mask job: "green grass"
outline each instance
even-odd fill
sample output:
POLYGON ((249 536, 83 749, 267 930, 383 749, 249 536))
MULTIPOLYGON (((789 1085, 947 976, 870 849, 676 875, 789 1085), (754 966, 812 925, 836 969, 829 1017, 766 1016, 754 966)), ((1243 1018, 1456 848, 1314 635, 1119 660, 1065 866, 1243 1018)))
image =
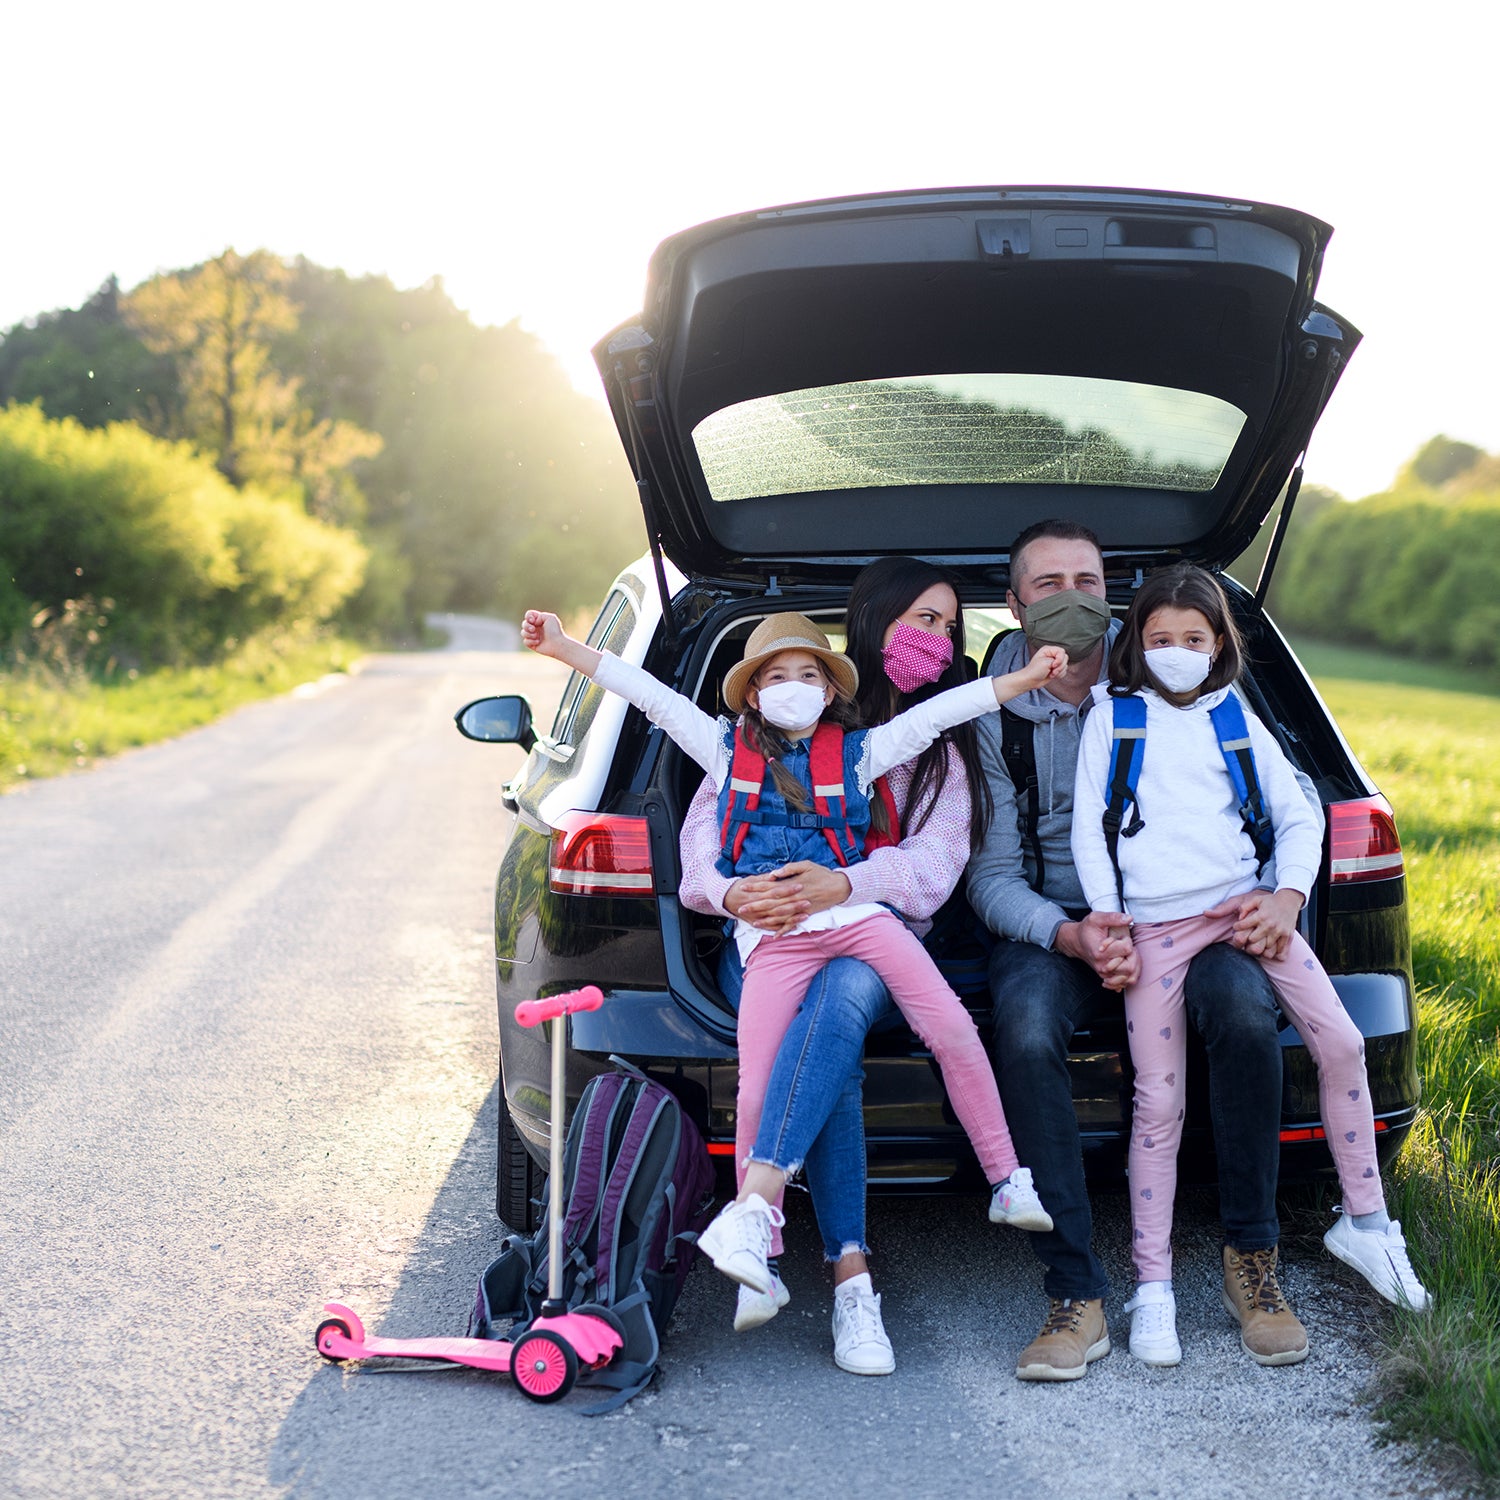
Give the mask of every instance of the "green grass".
POLYGON ((1394 1168, 1390 1210, 1401 1219, 1417 1266, 1436 1298, 1436 1311, 1426 1319, 1398 1313, 1391 1322, 1378 1409, 1395 1437, 1431 1440, 1462 1452, 1485 1483, 1500 1481, 1500 697, 1482 680, 1364 652, 1309 646, 1298 651, 1355 750, 1396 811, 1408 866, 1415 975, 1418 983, 1424 1098, 1419 1120, 1394 1168))
POLYGON ((76 770, 123 749, 155 743, 211 721, 246 702, 278 694, 331 672, 346 671, 363 652, 354 642, 339 637, 279 633, 264 635, 244 643, 215 665, 91 677, 78 672, 62 677, 36 669, 0 670, 0 793, 20 783, 76 770))
POLYGON ((1374 650, 1299 639, 1294 642, 1298 656, 1311 675, 1344 681, 1377 683, 1393 689, 1405 686, 1425 687, 1471 695, 1500 695, 1500 678, 1481 669, 1427 662, 1407 657, 1384 654, 1374 650))

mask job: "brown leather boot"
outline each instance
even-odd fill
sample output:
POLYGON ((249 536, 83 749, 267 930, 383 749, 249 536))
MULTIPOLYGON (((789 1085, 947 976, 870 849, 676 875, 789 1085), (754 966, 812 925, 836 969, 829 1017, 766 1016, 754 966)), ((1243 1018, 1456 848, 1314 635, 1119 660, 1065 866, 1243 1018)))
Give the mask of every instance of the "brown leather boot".
POLYGON ((1030 1381, 1067 1381, 1083 1378, 1089 1363, 1108 1354, 1111 1348, 1102 1299, 1055 1299, 1050 1299, 1049 1314, 1038 1337, 1022 1351, 1017 1364, 1017 1378, 1030 1381))
POLYGON ((1243 1252, 1225 1245, 1223 1252, 1224 1275, 1222 1294, 1224 1308, 1240 1323, 1242 1348, 1258 1363, 1272 1367, 1302 1362, 1310 1352, 1305 1328, 1291 1310, 1278 1285, 1276 1274, 1278 1247, 1243 1252))

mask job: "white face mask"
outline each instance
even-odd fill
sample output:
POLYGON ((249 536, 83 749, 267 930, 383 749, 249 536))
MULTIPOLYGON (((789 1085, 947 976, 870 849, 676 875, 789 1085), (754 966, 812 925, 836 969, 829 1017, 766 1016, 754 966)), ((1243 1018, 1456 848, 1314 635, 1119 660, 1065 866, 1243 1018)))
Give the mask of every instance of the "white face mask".
POLYGON ((1192 692, 1201 686, 1210 671, 1213 661, 1212 654, 1183 647, 1161 647, 1144 651, 1145 664, 1150 674, 1161 686, 1174 693, 1181 694, 1192 692))
POLYGON ((780 729, 791 730, 805 729, 818 723, 825 706, 825 689, 817 684, 790 681, 771 684, 758 691, 758 709, 766 720, 780 729))

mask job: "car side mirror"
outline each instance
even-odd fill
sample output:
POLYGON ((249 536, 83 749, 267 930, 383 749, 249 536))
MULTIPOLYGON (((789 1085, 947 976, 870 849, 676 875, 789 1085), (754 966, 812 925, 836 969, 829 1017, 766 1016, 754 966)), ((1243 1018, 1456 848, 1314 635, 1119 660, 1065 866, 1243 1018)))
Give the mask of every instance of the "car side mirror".
POLYGON ((483 697, 466 705, 455 714, 455 723, 460 733, 473 740, 490 743, 515 743, 528 752, 536 742, 529 702, 521 695, 483 697))

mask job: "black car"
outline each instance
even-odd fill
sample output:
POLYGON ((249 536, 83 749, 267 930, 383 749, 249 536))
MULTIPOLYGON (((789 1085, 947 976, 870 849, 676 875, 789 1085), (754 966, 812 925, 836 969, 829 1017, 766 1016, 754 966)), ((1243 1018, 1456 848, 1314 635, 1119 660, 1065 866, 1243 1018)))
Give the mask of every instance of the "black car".
MULTIPOLYGON (((1025 187, 910 192, 794 205, 718 220, 667 239, 651 260, 644 313, 603 339, 594 352, 636 480, 652 551, 618 575, 589 637, 718 712, 720 682, 762 616, 796 608, 838 635, 847 585, 862 565, 888 552, 922 555, 960 576, 975 669, 1003 629, 1009 543, 1027 524, 1056 515, 1085 523, 1101 537, 1116 612, 1152 567, 1187 558, 1222 575, 1248 646, 1247 698, 1326 803, 1329 849, 1304 927, 1365 1038, 1383 1160, 1400 1146, 1419 1094, 1404 866, 1393 818, 1262 605, 1313 427, 1361 336, 1313 298, 1330 227, 1300 212, 1242 201, 1131 190, 1025 187), (1284 501, 1255 592, 1222 574, 1284 501)), ((527 1225, 548 1157, 548 1039, 513 1023, 518 1000, 594 983, 608 1003, 569 1020, 568 1095, 619 1053, 668 1083, 695 1118, 726 1172, 733 1153, 736 1025, 712 978, 722 930, 679 904, 677 831, 701 772, 637 711, 575 674, 546 735, 536 735, 524 699, 483 699, 458 715, 471 737, 522 743, 531 756, 504 796, 517 817, 496 881, 495 928, 501 1075, 497 1210, 511 1225, 527 1225)), ((983 1186, 930 1054, 903 1027, 869 1042, 865 1094, 871 1186, 928 1193, 983 1186)), ((1091 1176, 1123 1175, 1131 1088, 1121 1014, 1074 1037, 1073 1086, 1091 1176)), ((1313 1066, 1293 1027, 1284 1027, 1284 1178, 1331 1177, 1313 1066)), ((959 895, 946 925, 951 945, 976 955, 966 1001, 986 1025, 982 935, 959 895)), ((1185 1178, 1213 1176, 1201 1064, 1181 1156, 1185 1178)))

